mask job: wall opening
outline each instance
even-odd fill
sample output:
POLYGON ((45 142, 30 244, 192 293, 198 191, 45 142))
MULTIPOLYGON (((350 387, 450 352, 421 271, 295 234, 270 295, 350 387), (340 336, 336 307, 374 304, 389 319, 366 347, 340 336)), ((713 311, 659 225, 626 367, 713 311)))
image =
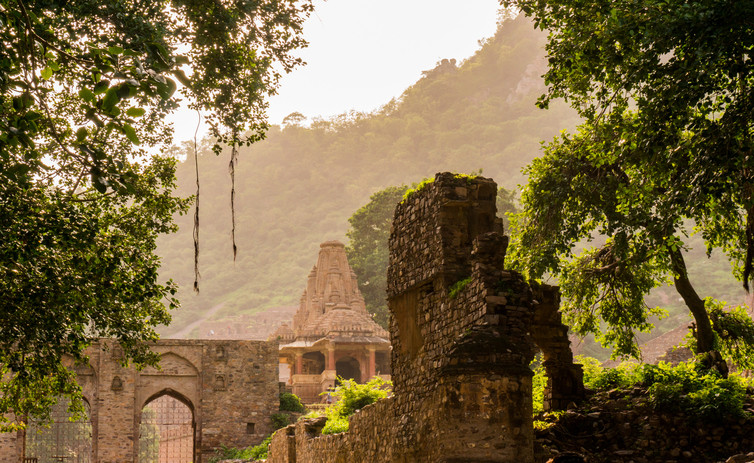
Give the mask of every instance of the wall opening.
POLYGON ((336 374, 344 379, 352 379, 359 383, 361 382, 361 375, 360 364, 355 358, 351 357, 344 357, 336 362, 336 374))
POLYGON ((166 392, 149 401, 142 409, 139 430, 139 463, 190 463, 194 461, 194 420, 192 408, 181 400, 170 395, 166 392))
POLYGON ((391 361, 389 352, 376 352, 375 356, 376 370, 376 374, 381 375, 391 375, 391 361))
POLYGON ((26 432, 26 444, 25 458, 34 459, 39 463, 51 463, 61 461, 68 463, 89 463, 92 459, 92 427, 90 419, 90 408, 88 403, 84 400, 85 416, 77 421, 71 421, 72 414, 68 412, 69 400, 65 398, 59 398, 58 403, 52 408, 51 415, 52 422, 48 427, 36 422, 30 422, 26 432))

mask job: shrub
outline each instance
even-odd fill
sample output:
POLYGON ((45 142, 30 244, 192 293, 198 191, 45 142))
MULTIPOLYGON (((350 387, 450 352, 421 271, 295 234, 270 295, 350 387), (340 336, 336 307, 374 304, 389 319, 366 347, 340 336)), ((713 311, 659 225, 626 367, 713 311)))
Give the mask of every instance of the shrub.
POLYGON ((449 290, 449 298, 454 299, 472 280, 471 276, 466 278, 461 280, 453 284, 449 290))
POLYGON ((533 412, 535 415, 543 412, 544 390, 547 384, 547 378, 541 353, 539 353, 531 363, 530 367, 533 371, 534 375, 532 379, 532 388, 533 412))
POLYGON ((273 427, 276 430, 284 427, 290 425, 290 416, 285 413, 276 413, 271 415, 271 419, 273 427))
POLYGON ((299 397, 291 393, 287 392, 280 394, 280 403, 279 410, 284 411, 288 411, 300 413, 304 413, 306 410, 299 398, 299 397))
POLYGON ((683 410, 691 415, 710 420, 719 420, 725 417, 741 417, 745 415, 743 406, 746 394, 747 381, 738 376, 732 375, 728 378, 722 378, 717 372, 704 370, 695 362, 682 363, 675 367, 662 362, 658 365, 645 365, 641 370, 640 374, 643 385, 647 385, 651 404, 658 409, 683 410))
POLYGON ((639 365, 632 363, 624 362, 613 368, 603 368, 598 360, 590 357, 576 356, 574 361, 582 365, 584 376, 583 375, 585 387, 595 390, 604 390, 631 386, 637 382, 639 378, 637 370, 639 365))
POLYGON ((379 400, 388 396, 391 387, 391 383, 380 378, 376 377, 364 384, 358 384, 353 379, 345 380, 339 377, 341 384, 332 394, 337 401, 327 409, 327 422, 321 433, 328 434, 343 432, 348 431, 348 417, 362 408, 379 400))
POLYGON ((220 449, 216 450, 215 455, 210 458, 209 463, 215 463, 219 461, 232 459, 251 460, 266 459, 268 456, 269 446, 271 441, 272 435, 270 435, 263 440, 259 445, 241 449, 221 445, 220 449))
POLYGON ((340 433, 348 431, 349 427, 349 423, 348 418, 336 415, 336 416, 329 417, 322 431, 323 435, 340 433))

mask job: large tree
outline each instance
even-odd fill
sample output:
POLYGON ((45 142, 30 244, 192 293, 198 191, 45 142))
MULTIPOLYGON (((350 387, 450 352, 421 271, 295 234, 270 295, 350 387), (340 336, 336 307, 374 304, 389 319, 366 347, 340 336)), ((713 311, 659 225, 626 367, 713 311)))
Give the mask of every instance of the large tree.
POLYGON ((359 288, 365 300, 367 310, 373 316, 374 320, 384 328, 389 330, 389 312, 387 306, 387 270, 389 258, 388 242, 396 205, 402 200, 404 193, 408 190, 408 186, 392 186, 371 195, 369 202, 354 213, 349 219, 351 227, 347 233, 349 244, 346 250, 350 265, 357 276, 359 288))
POLYGON ((754 44, 754 1, 710 0, 552 1, 523 0, 502 2, 532 16, 537 27, 550 31, 547 46, 549 68, 545 76, 548 89, 538 103, 545 108, 552 99, 566 98, 585 120, 575 135, 566 133, 545 147, 545 155, 528 166, 529 182, 522 194, 524 210, 518 222, 516 260, 534 278, 549 272, 558 276, 566 302, 563 307, 578 333, 596 333, 602 342, 615 348, 617 354, 639 355, 633 332, 651 328, 648 317, 655 311, 644 304, 643 296, 652 288, 671 280, 695 319, 695 333, 699 352, 712 351, 716 342, 709 314, 710 305, 696 291, 688 275, 684 252, 688 235, 700 232, 709 251, 725 251, 736 265, 736 273, 748 288, 754 256, 754 164, 752 135, 754 104, 752 55, 754 44), (574 257, 574 244, 604 235, 607 241, 574 257))
POLYGON ((254 2, 151 0, 104 2, 97 0, 0 0, 0 273, 0 429, 12 429, 25 416, 43 418, 58 394, 70 395, 80 405, 78 388, 61 361, 67 355, 80 362, 86 361, 83 351, 97 336, 115 337, 124 349, 124 362, 154 363, 156 359, 144 342, 157 339, 153 326, 170 321, 166 306, 175 306, 173 283, 158 281, 159 260, 154 253, 156 235, 174 230, 173 213, 185 211, 189 202, 173 196, 174 159, 153 154, 168 150, 171 130, 164 117, 178 106, 177 81, 183 83, 183 96, 206 117, 218 151, 223 143, 234 147, 259 139, 265 131, 265 96, 274 93, 279 76, 299 62, 290 52, 304 45, 300 27, 312 5, 309 1, 265 0, 254 2), (7 419, 11 410, 18 418, 7 419))

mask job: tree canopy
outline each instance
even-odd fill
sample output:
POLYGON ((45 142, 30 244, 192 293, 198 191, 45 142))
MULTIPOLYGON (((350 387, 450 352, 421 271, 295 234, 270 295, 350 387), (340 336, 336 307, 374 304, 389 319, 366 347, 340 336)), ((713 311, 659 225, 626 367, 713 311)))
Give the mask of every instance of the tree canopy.
POLYGON ((708 314, 711 304, 698 295, 688 276, 684 254, 689 235, 700 233, 709 252, 724 251, 735 264, 735 273, 748 287, 754 255, 754 224, 752 115, 754 111, 752 52, 754 45, 754 2, 706 0, 691 2, 676 0, 606 1, 583 2, 572 0, 547 2, 524 0, 503 2, 517 7, 533 18, 537 27, 551 31, 546 45, 549 67, 545 77, 548 89, 538 102, 544 108, 554 99, 566 98, 585 120, 576 133, 564 133, 546 146, 544 156, 528 166, 529 182, 522 194, 524 210, 517 223, 516 261, 534 278, 549 272, 558 276, 566 302, 564 308, 578 333, 594 333, 620 355, 639 355, 634 331, 652 328, 647 317, 658 312, 644 304, 643 296, 652 288, 671 280, 695 319, 695 331, 699 352, 714 350, 716 342, 708 314), (600 235, 607 237, 605 243, 574 256, 574 244, 595 239, 600 235))
POLYGON ((408 186, 391 186, 372 195, 369 202, 354 213, 349 219, 351 227, 347 234, 350 243, 346 249, 350 265, 357 276, 359 289, 363 295, 368 311, 383 328, 389 329, 389 313, 386 300, 387 282, 387 270, 389 258, 388 242, 396 205, 402 200, 404 193, 408 190, 408 186))
POLYGON ((78 388, 61 360, 65 355, 83 363, 83 351, 96 337, 116 337, 125 351, 124 362, 155 363, 144 341, 158 339, 153 327, 169 322, 167 307, 176 306, 174 283, 158 281, 159 258, 154 253, 158 234, 174 231, 173 214, 186 211, 189 201, 174 196, 175 159, 153 154, 168 151, 172 130, 164 117, 179 105, 178 81, 192 108, 203 111, 219 152, 222 143, 236 146, 260 139, 265 131, 265 96, 274 93, 280 75, 300 62, 290 53, 304 44, 300 27, 312 3, 289 0, 263 0, 259 2, 126 1, 0 0, 0 207, 0 407, 0 429, 12 429, 22 417, 43 418, 60 393, 74 397, 73 407, 80 405, 78 388), (17 418, 9 421, 5 414, 12 411, 17 418))

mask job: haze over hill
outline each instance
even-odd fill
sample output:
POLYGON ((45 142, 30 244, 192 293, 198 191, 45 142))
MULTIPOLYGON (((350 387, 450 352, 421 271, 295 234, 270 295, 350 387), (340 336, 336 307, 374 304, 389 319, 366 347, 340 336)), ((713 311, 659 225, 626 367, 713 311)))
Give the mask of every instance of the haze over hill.
MULTIPOLYGON (((392 185, 412 184, 443 170, 465 173, 481 170, 507 189, 525 181, 520 169, 540 154, 540 141, 554 138, 561 130, 574 128, 579 119, 564 103, 553 104, 547 111, 536 108, 535 101, 545 88, 541 76, 546 68, 543 46, 547 35, 534 29, 529 21, 521 17, 501 23, 495 36, 483 42, 475 55, 461 63, 444 59, 396 100, 371 113, 348 113, 329 120, 308 120, 298 113, 288 117, 283 126, 272 126, 266 140, 240 150, 236 174, 236 240, 239 252, 234 264, 231 241, 229 153, 213 156, 206 141, 199 148, 201 226, 200 231, 200 294, 192 293, 193 269, 192 216, 178 217, 179 233, 161 238, 158 251, 163 259, 162 276, 179 282, 182 308, 173 312, 173 324, 161 330, 164 336, 172 336, 201 319, 221 320, 240 315, 247 316, 271 307, 296 306, 321 242, 334 239, 345 241, 349 218, 375 192, 392 185)), ((178 168, 179 194, 187 196, 195 193, 193 146, 184 143, 180 154, 188 157, 178 168)), ((705 274, 726 273, 731 302, 740 302, 726 263, 707 264, 705 274)), ((678 305, 673 289, 658 293, 659 303, 678 305)), ((686 311, 681 309, 679 321, 683 322, 686 311)), ((200 334, 195 328, 188 336, 200 334)))
MULTIPOLYGON (((535 30, 527 20, 521 18, 503 23, 494 36, 484 42, 476 54, 459 64, 445 59, 396 100, 370 114, 350 113, 328 120, 314 120, 308 125, 292 116, 283 127, 272 126, 266 140, 240 151, 236 177, 236 236, 239 252, 234 264, 230 238, 231 227, 229 197, 228 152, 214 157, 205 142, 200 148, 201 213, 200 295, 192 294, 193 270, 192 217, 179 217, 180 232, 162 239, 158 250, 163 259, 162 276, 179 282, 182 308, 173 312, 173 324, 162 331, 165 336, 176 332, 220 303, 225 303, 212 318, 251 313, 270 307, 297 304, 307 275, 315 261, 320 242, 333 239, 345 240, 349 216, 369 199, 371 194, 387 186, 417 182, 439 171, 471 172, 480 170, 503 186, 514 187, 523 180, 520 169, 539 153, 539 143, 576 124, 575 114, 562 104, 544 112, 533 105, 543 88, 545 34, 535 30)), ((195 187, 192 147, 187 144, 180 149, 187 158, 178 168, 179 194, 193 195, 195 187)))

